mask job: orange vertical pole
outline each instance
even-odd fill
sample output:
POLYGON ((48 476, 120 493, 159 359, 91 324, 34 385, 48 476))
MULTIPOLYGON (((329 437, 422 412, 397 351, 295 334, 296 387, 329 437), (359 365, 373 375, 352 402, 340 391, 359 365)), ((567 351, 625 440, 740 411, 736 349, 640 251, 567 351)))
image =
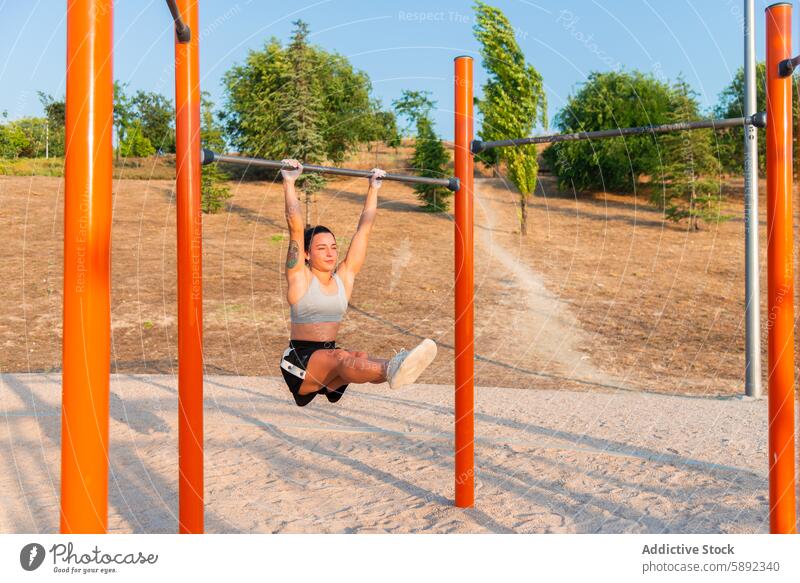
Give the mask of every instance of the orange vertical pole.
POLYGON ((792 192, 792 77, 780 78, 777 67, 781 61, 791 57, 791 24, 792 8, 790 3, 777 3, 766 8, 767 129, 766 134, 767 176, 768 284, 768 331, 769 385, 768 404, 769 426, 769 473, 770 529, 772 533, 796 533, 794 434, 794 322, 792 192))
POLYGON ((64 237, 64 294, 63 317, 61 492, 60 531, 64 533, 105 533, 107 529, 110 343, 110 242, 112 213, 113 107, 112 40, 112 0, 69 0, 67 4, 67 61, 64 237))
POLYGON ((175 40, 177 209, 178 307, 179 457, 179 533, 202 533, 204 528, 203 423, 202 287, 202 217, 200 191, 201 172, 199 56, 198 0, 179 0, 177 4, 183 20, 191 29, 191 40, 185 43, 175 40))
POLYGON ((457 507, 470 507, 474 505, 474 310, 473 215, 473 156, 471 152, 471 145, 473 138, 473 61, 471 57, 461 56, 455 59, 455 176, 460 180, 460 188, 455 197, 455 503, 457 507))

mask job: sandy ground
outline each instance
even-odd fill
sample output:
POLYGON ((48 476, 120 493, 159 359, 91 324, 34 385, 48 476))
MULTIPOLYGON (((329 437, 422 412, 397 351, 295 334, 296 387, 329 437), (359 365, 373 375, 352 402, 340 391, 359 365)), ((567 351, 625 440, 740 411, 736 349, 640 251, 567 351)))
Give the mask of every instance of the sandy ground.
MULTIPOLYGON (((205 382, 207 532, 392 532, 767 533, 766 402, 734 398, 674 396, 627 391, 533 391, 481 387, 476 406, 476 507, 466 510, 453 507, 452 387, 420 384, 394 393, 385 385, 354 386, 336 408, 323 401, 301 409, 290 403, 285 386, 275 378, 211 376, 205 382)), ((177 531, 177 396, 174 376, 114 375, 111 382, 111 462, 109 524, 111 532, 158 533, 177 531)), ((0 385, 0 408, 5 428, 0 434, 1 532, 57 532, 58 525, 60 416, 58 375, 5 374, 0 385)))

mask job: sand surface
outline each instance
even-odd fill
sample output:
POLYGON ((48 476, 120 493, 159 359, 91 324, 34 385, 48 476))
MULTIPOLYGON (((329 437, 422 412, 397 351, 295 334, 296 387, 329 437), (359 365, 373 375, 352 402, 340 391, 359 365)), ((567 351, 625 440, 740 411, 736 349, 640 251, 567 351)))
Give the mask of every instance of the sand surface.
MULTIPOLYGON (((271 377, 208 376, 205 385, 206 528, 208 532, 527 532, 767 533, 767 401, 679 396, 620 390, 536 391, 481 387, 476 390, 476 507, 466 510, 453 507, 453 390, 449 385, 419 385, 393 392, 385 385, 353 385, 337 406, 319 398, 306 408, 295 407, 283 382, 271 377)), ((113 532, 164 533, 177 531, 177 380, 169 375, 112 375, 109 530, 113 532)), ((0 492, 0 533, 50 533, 58 530, 60 435, 60 375, 6 374, 0 376, 0 492)))

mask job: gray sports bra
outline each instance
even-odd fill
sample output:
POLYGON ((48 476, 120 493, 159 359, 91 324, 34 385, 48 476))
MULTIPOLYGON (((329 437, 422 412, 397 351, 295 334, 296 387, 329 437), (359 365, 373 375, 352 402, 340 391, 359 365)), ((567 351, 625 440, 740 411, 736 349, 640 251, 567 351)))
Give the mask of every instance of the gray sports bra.
POLYGON ((339 322, 343 318, 348 306, 344 285, 338 274, 334 273, 333 277, 337 284, 337 294, 326 294, 322 289, 319 281, 316 276, 312 274, 312 279, 306 292, 296 304, 290 305, 291 313, 291 322, 301 324, 327 322, 339 322))

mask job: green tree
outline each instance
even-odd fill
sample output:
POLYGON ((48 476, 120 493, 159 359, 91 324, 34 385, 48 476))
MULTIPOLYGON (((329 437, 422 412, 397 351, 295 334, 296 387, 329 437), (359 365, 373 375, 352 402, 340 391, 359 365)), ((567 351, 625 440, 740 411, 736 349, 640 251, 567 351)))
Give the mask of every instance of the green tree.
MULTIPOLYGON (((421 176, 441 178, 446 175, 446 166, 449 162, 449 155, 435 131, 430 115, 436 104, 429 91, 404 90, 399 98, 391 103, 397 115, 405 119, 406 125, 402 131, 406 135, 410 135, 410 128, 414 127, 416 131, 415 140, 415 147, 412 164, 421 176)), ((448 189, 436 186, 417 184, 414 189, 425 210, 432 212, 442 212, 447 210, 449 197, 453 194, 448 189)))
MULTIPOLYGON (((308 43, 308 26, 304 23, 296 22, 291 44, 284 48, 277 39, 270 39, 261 51, 251 51, 243 64, 232 67, 223 77, 226 98, 223 115, 226 131, 232 147, 243 154, 278 159, 291 155, 298 157, 312 142, 297 143, 300 119, 308 119, 309 112, 314 111, 313 131, 321 136, 321 151, 324 159, 339 162, 360 143, 374 138, 380 110, 379 103, 370 97, 371 85, 366 74, 356 70, 343 56, 330 53, 308 43), (292 113, 290 121, 284 118, 288 110, 287 100, 297 103, 299 98, 293 93, 298 87, 306 97, 306 102, 301 104, 304 113, 292 113), (294 67, 299 62, 307 78, 300 80, 294 67)), ((303 121, 307 132, 312 124, 303 121)))
MULTIPOLYGON (((285 93, 278 103, 278 113, 282 121, 283 130, 287 145, 284 156, 318 164, 324 160, 326 155, 322 115, 324 104, 312 60, 312 50, 308 43, 309 28, 305 22, 299 20, 294 22, 295 27, 290 44, 286 52, 289 67, 286 77, 285 93)), ((313 204, 313 195, 326 185, 325 179, 318 174, 306 173, 297 180, 297 186, 305 196, 306 224, 310 226, 311 208, 313 204)))
POLYGON ((287 59, 289 66, 286 78, 287 84, 285 93, 279 101, 277 110, 290 146, 290 152, 293 157, 311 162, 318 163, 326 158, 325 143, 322 133, 322 115, 324 104, 315 73, 308 41, 309 28, 305 22, 299 20, 294 22, 295 27, 290 45, 287 50, 287 59))
MULTIPOLYGON (((568 133, 667 123, 672 102, 672 91, 669 85, 639 72, 592 72, 577 93, 569 97, 567 104, 555 117, 559 132, 568 133)), ((660 161, 657 141, 653 135, 555 143, 544 151, 544 160, 557 176, 560 187, 581 190, 595 189, 629 191, 635 189, 641 174, 653 175, 659 171, 660 161)))
POLYGON ((66 106, 64 98, 57 100, 50 95, 39 91, 38 96, 44 110, 45 116, 47 120, 46 133, 46 137, 45 152, 47 156, 59 157, 64 156, 65 148, 65 122, 66 106))
POLYGON ((147 92, 139 90, 130 98, 129 105, 133 116, 140 122, 143 135, 151 142, 153 146, 165 152, 175 153, 175 131, 174 127, 175 109, 173 102, 168 98, 156 92, 147 92))
MULTIPOLYGON (((429 177, 440 178, 446 175, 446 166, 450 161, 448 153, 441 141, 433 129, 433 122, 426 116, 419 116, 417 120, 417 130, 414 155, 412 162, 414 167, 422 177, 429 177)), ((418 184, 413 187, 419 200, 423 202, 424 209, 431 212, 445 212, 448 208, 448 201, 453 193, 446 188, 433 185, 418 184)))
MULTIPOLYGON (((723 171, 734 174, 742 174, 744 166, 744 129, 739 127, 718 131, 716 144, 723 171)), ((717 118, 732 118, 744 116, 744 70, 741 66, 736 72, 731 82, 720 94, 714 113, 717 118)), ((766 110, 766 69, 764 61, 756 65, 756 110, 761 112, 766 110)), ((758 130, 758 147, 759 169, 762 174, 766 171, 766 135, 765 130, 758 130)), ((800 100, 792 99, 793 119, 800 119, 800 100)), ((793 156, 795 160, 800 160, 800 142, 796 135, 793 144, 793 156)), ((799 77, 794 75, 795 87, 799 77)))
MULTIPOLYGON (((382 108, 378 100, 371 97, 371 83, 367 74, 361 71, 355 70, 346 58, 334 53, 328 53, 317 47, 309 46, 307 54, 318 82, 314 89, 320 94, 323 103, 319 127, 324 139, 326 159, 338 164, 362 142, 373 140, 377 123, 385 122, 387 114, 382 108)), ((390 142, 393 137, 391 132, 381 132, 387 135, 390 142)))
MULTIPOLYGON (((127 132, 129 127, 133 124, 134 118, 134 112, 129 98, 125 92, 126 85, 115 80, 114 85, 114 99, 113 120, 117 141, 116 158, 119 159, 122 154, 123 145, 127 140, 127 132)), ((128 151, 131 151, 129 146, 128 151)))
POLYGON ((227 135, 234 149, 245 155, 281 159, 285 156, 283 130, 277 108, 288 72, 289 66, 284 49, 274 37, 267 43, 262 51, 250 51, 244 64, 235 66, 226 72, 223 77, 226 99, 222 113, 227 135))
MULTIPOLYGON (((201 208, 204 213, 215 213, 222 209, 226 201, 232 196, 226 182, 229 177, 221 168, 219 164, 202 165, 201 184, 201 208)), ((203 92, 201 96, 201 140, 204 147, 216 151, 224 151, 226 145, 223 133, 225 128, 215 119, 214 108, 214 103, 210 100, 208 92, 203 92)))
MULTIPOLYGON (((721 163, 724 171, 741 174, 744 167, 744 128, 728 128, 717 132, 716 145, 721 163)), ((714 112, 716 118, 735 118, 744 116, 744 67, 739 67, 730 83, 720 94, 714 112)), ((766 69, 764 61, 756 64, 756 111, 766 111, 766 69)), ((759 168, 763 172, 766 167, 766 138, 762 129, 758 143, 759 168)), ((794 99, 795 116, 797 114, 797 103, 794 99)))
MULTIPOLYGON (((488 74, 487 82, 483 86, 483 98, 475 100, 482 116, 482 123, 478 134, 481 140, 488 141, 530 135, 537 122, 547 126, 546 103, 541 74, 527 62, 516 40, 514 30, 503 11, 477 0, 474 7, 476 14, 475 35, 481 46, 480 51, 482 63, 488 74)), ((527 199, 535 189, 538 172, 536 148, 529 147, 507 148, 487 152, 479 159, 492 164, 505 162, 511 180, 519 190, 520 202, 520 232, 525 234, 527 226, 527 199)))
POLYGON ((145 157, 152 156, 156 150, 148 138, 144 134, 141 127, 141 123, 136 120, 126 126, 123 139, 118 148, 118 155, 122 157, 145 157))
POLYGON ((48 132, 48 120, 45 118, 27 117, 15 121, 12 124, 24 134, 26 144, 19 153, 19 157, 29 157, 31 158, 44 156, 47 148, 48 132))
POLYGON ((397 127, 397 119, 391 111, 376 111, 372 118, 372 124, 371 133, 367 136, 372 140, 380 141, 392 148, 396 148, 400 146, 400 131, 397 127))
POLYGON ((365 130, 365 136, 371 142, 381 142, 388 146, 397 149, 401 144, 401 134, 397 126, 397 121, 396 117, 392 112, 386 111, 376 111, 370 118, 371 126, 365 130))
POLYGON ((432 100, 430 91, 423 91, 405 90, 401 93, 401 97, 392 102, 392 106, 398 115, 406 118, 406 125, 402 130, 403 134, 410 135, 412 128, 419 129, 418 123, 421 118, 428 118, 436 103, 432 100))
MULTIPOLYGON (((14 122, 0 124, 0 158, 16 158, 20 156, 25 149, 29 147, 29 142, 24 132, 14 122)), ((7 119, 7 114, 5 111, 2 118, 7 119)))
MULTIPOLYGON (((664 210, 665 218, 677 222, 687 219, 691 230, 699 230, 699 221, 714 222, 730 218, 721 214, 720 164, 714 152, 714 134, 712 130, 699 130, 690 132, 674 132, 661 135, 658 140, 662 158, 661 173, 661 189, 656 189, 651 196, 651 201, 664 210)), ((701 118, 695 93, 681 77, 672 87, 672 104, 666 123, 673 123, 697 120, 701 118)))

